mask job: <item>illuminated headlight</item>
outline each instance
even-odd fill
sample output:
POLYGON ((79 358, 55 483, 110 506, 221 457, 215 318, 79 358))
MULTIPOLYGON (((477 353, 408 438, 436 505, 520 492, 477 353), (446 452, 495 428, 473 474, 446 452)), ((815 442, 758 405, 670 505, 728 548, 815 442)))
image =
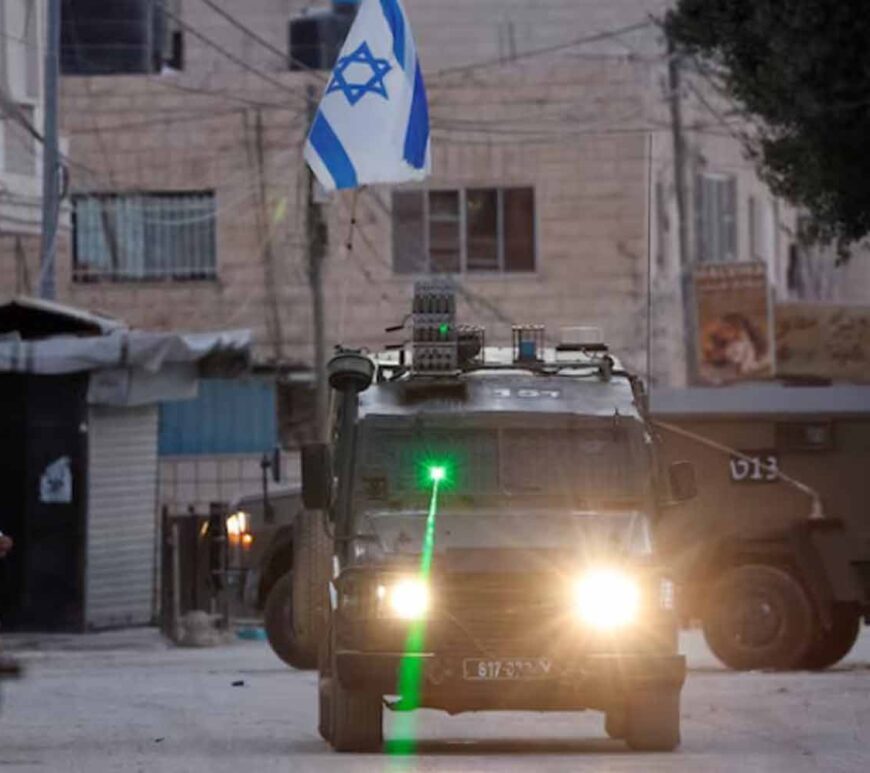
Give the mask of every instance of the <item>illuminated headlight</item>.
POLYGON ((641 595, 639 586, 633 578, 620 570, 612 569, 594 569, 579 577, 574 588, 574 603, 575 611, 583 622, 594 628, 601 630, 610 630, 622 627, 634 622, 638 616, 641 595))
POLYGON ((250 516, 244 511, 237 511, 226 518, 226 530, 228 539, 231 545, 241 545, 247 549, 253 544, 253 536, 250 532, 250 516))
POLYGON ((379 585, 377 589, 378 601, 382 616, 393 617, 405 620, 419 620, 425 618, 430 606, 430 593, 428 585, 423 580, 407 578, 388 585, 379 585))

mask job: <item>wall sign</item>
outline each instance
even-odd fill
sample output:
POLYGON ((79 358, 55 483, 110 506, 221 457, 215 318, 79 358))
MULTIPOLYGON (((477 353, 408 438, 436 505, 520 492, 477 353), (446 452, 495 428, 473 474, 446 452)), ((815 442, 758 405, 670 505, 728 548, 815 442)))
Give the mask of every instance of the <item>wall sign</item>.
POLYGON ((698 321, 698 383, 716 385, 739 381, 769 378, 773 375, 769 297, 766 266, 758 262, 702 264, 694 268, 694 284, 698 321))

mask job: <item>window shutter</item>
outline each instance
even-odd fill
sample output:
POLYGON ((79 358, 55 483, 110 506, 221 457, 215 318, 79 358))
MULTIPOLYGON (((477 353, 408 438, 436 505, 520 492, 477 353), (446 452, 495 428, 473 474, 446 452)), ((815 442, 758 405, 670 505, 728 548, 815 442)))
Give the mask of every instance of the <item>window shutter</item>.
POLYGON ((504 270, 510 272, 533 272, 535 268, 535 235, 534 192, 532 188, 506 189, 503 194, 504 270))
POLYGON ((425 243, 424 212, 424 191, 419 191, 393 192, 392 203, 393 243, 393 266, 396 273, 405 274, 427 272, 428 266, 425 243))
POLYGON ((719 219, 721 226, 721 261, 738 261, 737 232, 737 183, 734 175, 718 182, 721 194, 721 215, 719 219))

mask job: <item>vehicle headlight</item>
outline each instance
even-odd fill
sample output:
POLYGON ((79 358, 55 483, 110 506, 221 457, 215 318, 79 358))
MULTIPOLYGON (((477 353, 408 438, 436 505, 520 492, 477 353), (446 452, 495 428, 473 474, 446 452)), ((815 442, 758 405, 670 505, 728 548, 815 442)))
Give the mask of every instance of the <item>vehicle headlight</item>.
POLYGON ((419 620, 426 617, 430 606, 430 592, 427 583, 419 579, 407 578, 392 583, 378 586, 377 591, 379 606, 382 615, 398 618, 404 620, 419 620))
POLYGON ((253 542, 253 536, 250 532, 250 519, 249 514, 244 511, 237 511, 226 518, 226 532, 230 545, 237 545, 241 544, 244 549, 250 548, 253 542))
POLYGON ((578 579, 574 588, 574 608, 581 620, 592 627, 601 630, 611 630, 625 626, 635 621, 639 612, 641 594, 639 585, 631 576, 618 569, 600 568, 590 570, 578 579))

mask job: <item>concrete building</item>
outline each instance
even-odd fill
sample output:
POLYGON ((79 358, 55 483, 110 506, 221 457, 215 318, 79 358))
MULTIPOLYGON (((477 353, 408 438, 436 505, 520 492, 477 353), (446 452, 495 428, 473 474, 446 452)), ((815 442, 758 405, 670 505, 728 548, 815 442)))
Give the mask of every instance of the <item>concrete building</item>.
POLYGON ((38 281, 38 262, 41 221, 41 187, 42 181, 41 146, 29 128, 42 126, 42 47, 45 3, 40 0, 5 0, 0 6, 0 293, 11 294, 35 292, 38 281))
MULTIPOLYGON (((686 379, 672 150, 665 45, 650 18, 668 8, 667 0, 406 0, 426 75, 432 118, 434 174, 424 186, 335 195, 322 207, 327 221, 325 284, 328 342, 375 346, 402 339, 382 331, 404 317, 414 277, 445 270, 459 280, 462 319, 485 325, 489 342, 508 341, 511 323, 542 322, 553 333, 565 324, 599 325, 617 354, 661 384, 680 385, 686 379), (649 296, 653 301, 651 335, 648 324, 649 296)), ((264 401, 278 406, 278 422, 257 441, 264 446, 270 431, 288 445, 302 437, 310 401, 305 383, 312 356, 311 308, 307 283, 306 174, 301 156, 311 99, 321 92, 328 73, 289 67, 288 24, 311 10, 328 10, 327 0, 194 0, 162 6, 149 0, 125 0, 129 19, 149 19, 153 31, 116 61, 105 37, 90 37, 91 2, 76 0, 77 16, 64 17, 66 71, 62 96, 63 129, 70 141, 73 238, 58 263, 58 296, 78 306, 99 309, 152 329, 252 328, 258 363, 270 374, 234 389, 238 416, 261 415, 264 401)), ((796 265, 795 213, 764 189, 735 139, 728 109, 704 92, 703 79, 686 74, 685 100, 691 260, 725 261, 764 260, 777 297, 822 295, 856 302, 870 299, 866 273, 825 264, 823 287, 803 277, 818 263, 796 265)), ((256 455, 246 444, 243 419, 233 441, 198 443, 195 454, 167 439, 163 454, 172 491, 197 489, 201 504, 257 476, 256 455), (239 472, 236 484, 221 475, 222 464, 239 472)), ((171 495, 180 506, 189 495, 171 495)), ((216 402, 208 409, 228 415, 216 402)))

